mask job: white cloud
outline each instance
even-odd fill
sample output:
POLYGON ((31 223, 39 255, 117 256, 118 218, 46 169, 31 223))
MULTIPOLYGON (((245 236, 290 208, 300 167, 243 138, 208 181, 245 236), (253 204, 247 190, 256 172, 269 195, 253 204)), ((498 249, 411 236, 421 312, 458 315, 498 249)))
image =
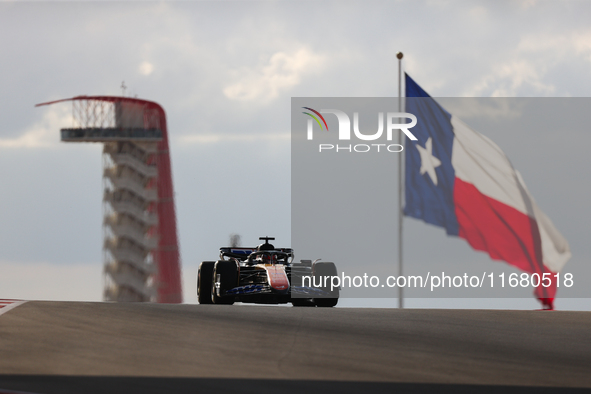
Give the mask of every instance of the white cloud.
POLYGON ((538 0, 521 0, 519 4, 521 8, 521 9, 526 10, 530 8, 535 7, 538 2, 538 0))
POLYGON ((591 63, 591 31, 582 32, 578 33, 572 35, 571 39, 569 41, 575 50, 577 54, 583 56, 587 61, 587 62, 591 63))
POLYGON ((139 69, 140 74, 146 76, 150 75, 153 72, 154 68, 153 64, 152 64, 149 62, 145 61, 140 64, 139 69))
POLYGON ((488 7, 481 5, 477 5, 472 7, 467 11, 469 16, 472 20, 475 20, 480 22, 484 22, 486 18, 488 18, 489 14, 489 10, 488 7))
POLYGON ((223 91, 226 96, 233 100, 241 100, 245 101, 258 100, 265 102, 271 101, 277 97, 284 91, 299 84, 303 76, 307 74, 316 72, 320 69, 325 66, 325 56, 317 54, 306 48, 302 48, 295 52, 290 53, 278 52, 272 55, 268 63, 264 66, 253 69, 247 69, 233 72, 237 77, 238 81, 226 87, 223 91))
POLYGON ((557 89, 554 84, 547 82, 547 76, 551 71, 564 65, 565 58, 571 63, 578 58, 584 62, 591 63, 591 31, 587 29, 565 34, 531 34, 523 37, 512 52, 505 56, 503 60, 492 65, 492 71, 480 79, 473 88, 464 93, 468 96, 489 95, 493 97, 511 97, 523 95, 523 91, 529 91, 529 95, 550 96, 557 94, 557 89))
POLYGON ((468 95, 469 96, 476 96, 486 91, 490 91, 490 97, 513 97, 518 95, 520 88, 527 86, 539 95, 544 96, 548 96, 555 92, 555 88, 552 84, 544 83, 543 78, 546 71, 546 67, 541 67, 535 63, 525 59, 516 59, 495 66, 492 73, 484 77, 468 95))
POLYGON ((43 116, 42 120, 36 123, 23 132, 20 136, 13 138, 0 138, 0 149, 5 148, 50 148, 57 147, 60 141, 60 129, 66 127, 73 125, 73 118, 71 112, 71 107, 66 105, 57 105, 48 107, 43 116))

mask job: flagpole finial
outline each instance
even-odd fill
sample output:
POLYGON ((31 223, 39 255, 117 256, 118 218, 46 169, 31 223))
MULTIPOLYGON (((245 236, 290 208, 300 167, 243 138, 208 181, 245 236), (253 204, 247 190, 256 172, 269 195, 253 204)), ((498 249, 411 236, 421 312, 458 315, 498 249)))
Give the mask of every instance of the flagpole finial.
POLYGON ((396 55, 396 56, 400 61, 403 57, 403 53, 402 52, 398 52, 396 55))

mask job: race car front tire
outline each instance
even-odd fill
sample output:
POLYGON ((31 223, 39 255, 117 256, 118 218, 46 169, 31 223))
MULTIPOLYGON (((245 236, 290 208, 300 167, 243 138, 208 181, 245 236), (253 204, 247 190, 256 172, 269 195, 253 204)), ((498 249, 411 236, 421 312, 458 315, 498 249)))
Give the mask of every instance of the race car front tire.
POLYGON ((205 261, 200 264, 198 271, 197 282, 197 295, 199 304, 213 304, 211 294, 212 290, 212 278, 214 266, 215 262, 211 261, 205 261))
POLYGON ((235 262, 231 261, 221 260, 215 263, 213 271, 212 280, 211 298, 214 304, 220 304, 233 305, 235 297, 223 295, 226 291, 237 286, 238 278, 238 268, 235 262), (219 280, 219 292, 222 296, 218 296, 215 285, 219 280))
POLYGON ((325 277, 329 277, 338 276, 335 264, 331 262, 317 262, 313 264, 312 269, 314 277, 319 279, 314 283, 322 283, 326 285, 320 288, 330 294, 328 297, 314 298, 313 300, 317 307, 333 307, 337 305, 340 291, 339 293, 339 288, 331 289, 330 281, 323 281, 319 278, 325 277))

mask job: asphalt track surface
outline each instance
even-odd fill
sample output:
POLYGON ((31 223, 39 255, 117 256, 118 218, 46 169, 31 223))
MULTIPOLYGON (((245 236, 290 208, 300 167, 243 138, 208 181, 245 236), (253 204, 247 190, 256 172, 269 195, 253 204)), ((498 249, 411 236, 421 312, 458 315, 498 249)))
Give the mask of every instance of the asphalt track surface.
POLYGON ((0 394, 7 390, 38 393, 297 393, 470 393, 589 392, 591 387, 591 312, 357 309, 353 308, 297 308, 287 307, 46 302, 28 302, 0 316, 0 394))

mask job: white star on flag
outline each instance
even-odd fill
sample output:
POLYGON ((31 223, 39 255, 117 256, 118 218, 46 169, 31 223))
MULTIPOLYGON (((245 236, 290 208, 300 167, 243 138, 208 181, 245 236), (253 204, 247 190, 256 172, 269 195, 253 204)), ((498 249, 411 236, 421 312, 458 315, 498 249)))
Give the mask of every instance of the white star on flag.
POLYGON ((425 148, 421 147, 418 143, 416 146, 420 154, 421 162, 420 174, 422 175, 428 172, 428 174, 435 185, 438 183, 437 176, 435 170, 435 168, 441 165, 441 161, 439 159, 432 155, 432 138, 430 137, 426 142, 425 148))

